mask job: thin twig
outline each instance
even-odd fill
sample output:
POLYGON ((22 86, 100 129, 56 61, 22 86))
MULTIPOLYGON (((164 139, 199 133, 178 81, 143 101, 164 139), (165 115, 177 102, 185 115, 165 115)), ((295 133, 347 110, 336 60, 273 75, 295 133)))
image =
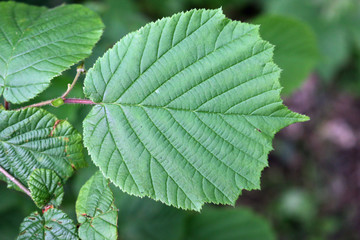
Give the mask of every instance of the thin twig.
POLYGON ((23 185, 14 177, 10 174, 3 168, 0 165, 0 172, 12 182, 16 185, 29 196, 30 196, 31 199, 32 197, 30 191, 23 185))
POLYGON ((78 79, 81 74, 81 73, 85 72, 84 66, 83 62, 78 68, 77 66, 77 72, 75 77, 71 85, 69 83, 67 91, 61 96, 62 99, 66 99, 64 98, 68 95, 75 85, 78 79))
POLYGON ((32 107, 39 107, 47 105, 51 105, 52 101, 53 101, 57 98, 49 100, 48 100, 41 102, 37 103, 22 107, 18 109, 15 110, 17 110, 26 109, 32 107))

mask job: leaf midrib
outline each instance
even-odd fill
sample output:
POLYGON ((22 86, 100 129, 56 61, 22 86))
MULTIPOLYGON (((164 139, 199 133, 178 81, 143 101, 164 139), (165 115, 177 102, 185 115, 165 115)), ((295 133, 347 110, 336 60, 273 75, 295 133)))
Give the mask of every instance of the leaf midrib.
POLYGON ((122 107, 137 107, 145 109, 143 108, 159 109, 163 109, 167 111, 180 111, 196 113, 205 114, 213 114, 227 116, 232 116, 253 117, 262 117, 275 118, 292 119, 301 120, 305 121, 306 119, 305 118, 301 118, 301 116, 295 117, 285 117, 268 115, 256 114, 233 113, 228 113, 213 111, 196 110, 188 109, 184 109, 171 107, 157 106, 140 104, 122 103, 115 103, 99 102, 101 103, 96 103, 96 105, 100 105, 104 107, 106 107, 106 105, 114 105, 122 107))

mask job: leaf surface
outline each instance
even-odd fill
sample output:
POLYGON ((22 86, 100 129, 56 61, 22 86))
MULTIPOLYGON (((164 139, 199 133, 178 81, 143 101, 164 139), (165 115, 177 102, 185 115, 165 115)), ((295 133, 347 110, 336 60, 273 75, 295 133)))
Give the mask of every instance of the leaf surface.
POLYGON ((63 198, 64 192, 61 179, 57 175, 55 172, 49 169, 37 169, 32 172, 29 178, 28 184, 31 195, 35 203, 39 208, 43 208, 47 205, 52 205, 56 207, 60 206, 63 198))
POLYGON ((113 194, 109 186, 109 181, 104 178, 101 172, 96 172, 85 184, 81 189, 76 204, 76 211, 78 222, 81 224, 79 228, 79 237, 82 239, 86 239, 90 240, 94 239, 115 240, 117 239, 117 209, 114 203, 114 199, 113 194))
POLYGON ((143 28, 126 36, 102 57, 86 75, 84 92, 96 104, 84 121, 84 142, 94 162, 105 176, 127 193, 138 196, 146 196, 180 208, 199 210, 205 202, 233 204, 243 189, 250 190, 260 188, 260 177, 262 169, 267 165, 267 155, 272 148, 271 142, 274 134, 282 128, 293 123, 308 120, 307 117, 292 112, 283 105, 279 95, 281 90, 279 79, 280 69, 272 62, 273 46, 260 38, 257 26, 226 19, 221 10, 195 10, 175 15, 147 25, 143 28))
POLYGON ((8 111, 0 110, 0 165, 13 176, 26 186, 30 175, 37 168, 52 169, 61 178, 63 182, 71 176, 75 170, 86 165, 83 154, 82 139, 81 135, 67 121, 59 120, 53 115, 41 109, 32 108, 16 111, 8 111))
POLYGON ((17 240, 37 240, 41 239, 48 240, 54 239, 69 240, 74 240, 78 239, 76 233, 76 227, 71 219, 64 213, 61 210, 53 208, 46 211, 42 217, 38 212, 33 212, 30 216, 26 217, 20 226, 20 232, 17 240))
POLYGON ((99 39, 102 33, 103 24, 97 14, 80 5, 62 5, 53 9, 49 9, 42 7, 30 6, 22 3, 8 2, 2 2, 0 5, 0 96, 3 95, 6 100, 13 103, 20 103, 25 102, 34 97, 48 87, 51 79, 58 75, 72 65, 90 55, 92 47, 99 39))
POLYGON ((276 238, 274 232, 271 228, 268 221, 261 217, 256 215, 250 210, 245 208, 227 209, 213 209, 209 208, 204 210, 201 214, 197 214, 189 218, 186 240, 232 240, 236 239, 247 240, 261 239, 262 240, 275 240, 276 238))

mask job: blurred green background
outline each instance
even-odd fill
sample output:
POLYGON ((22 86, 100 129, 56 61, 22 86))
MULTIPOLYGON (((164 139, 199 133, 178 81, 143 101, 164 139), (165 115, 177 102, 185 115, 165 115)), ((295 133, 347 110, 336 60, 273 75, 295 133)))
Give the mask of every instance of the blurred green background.
MULTIPOLYGON (((186 235, 191 239, 207 239, 205 232, 209 233, 220 224, 227 232, 240 231, 225 235, 211 235, 216 239, 240 239, 241 231, 252 227, 241 222, 241 214, 246 214, 250 211, 262 216, 254 222, 267 219, 272 227, 277 239, 360 239, 360 1, 356 0, 167 0, 79 0, 75 1, 49 0, 24 0, 19 2, 54 7, 64 3, 81 3, 97 12, 102 18, 106 26, 102 39, 96 46, 91 57, 86 60, 86 67, 90 68, 96 59, 126 34, 139 28, 147 23, 172 14, 194 8, 222 8, 226 16, 232 19, 259 24, 261 36, 276 46, 274 60, 283 70, 281 81, 284 88, 282 93, 285 103, 291 109, 311 117, 311 121, 290 126, 280 132, 274 140, 274 150, 269 156, 269 166, 263 171, 261 191, 244 192, 237 202, 238 214, 228 207, 207 208, 200 217, 193 218, 200 215, 171 208, 151 200, 131 197, 114 188, 116 204, 119 209, 119 238, 124 240, 147 239, 182 239, 186 235), (199 227, 212 226, 204 230, 203 238, 199 234, 199 227), (222 219, 230 220, 221 225, 222 219)), ((24 218, 37 208, 26 195, 6 188, 5 183, 0 182, 0 240, 16 239, 20 223, 24 218)), ((89 167, 78 171, 65 185, 65 198, 61 208, 75 220, 75 201, 81 187, 96 170, 87 156, 89 167)), ((72 123, 77 130, 82 131, 82 120, 89 111, 89 106, 65 105, 59 108, 46 107, 47 110, 72 123)), ((32 102, 36 102, 58 96, 63 93, 75 74, 74 68, 52 81, 52 86, 32 102)), ((81 81, 69 95, 73 97, 83 97, 81 81)), ((272 231, 265 227, 263 231, 272 231)))

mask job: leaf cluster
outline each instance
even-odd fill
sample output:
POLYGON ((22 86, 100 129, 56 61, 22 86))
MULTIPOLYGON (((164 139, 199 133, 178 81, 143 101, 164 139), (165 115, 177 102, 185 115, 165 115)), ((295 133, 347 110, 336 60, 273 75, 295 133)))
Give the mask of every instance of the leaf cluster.
MULTIPOLYGON (((71 66, 90 55, 92 47, 99 40, 103 27, 101 20, 95 13, 80 5, 63 5, 52 9, 11 2, 1 2, 0 9, 0 92, 6 104, 0 111, 0 162, 1 178, 9 182, 9 187, 14 187, 14 182, 4 176, 10 176, 18 180, 15 185, 29 194, 42 213, 34 212, 21 223, 19 239, 116 239, 118 215, 109 181, 130 195, 150 198, 178 208, 199 211, 205 203, 234 204, 243 190, 260 189, 261 170, 268 165, 267 157, 272 148, 272 139, 279 130, 291 124, 308 120, 308 117, 290 111, 281 101, 280 69, 273 61, 273 45, 260 38, 259 26, 226 19, 221 9, 211 10, 200 9, 183 12, 161 19, 125 36, 101 57, 87 73, 84 82, 84 94, 89 99, 74 99, 67 97, 84 70, 82 65, 78 68, 76 77, 64 94, 59 97, 13 110, 9 109, 8 103, 19 104, 26 102, 45 90, 53 78, 71 66), (81 188, 76 204, 78 229, 69 217, 59 209, 64 194, 63 185, 75 170, 86 166, 83 153, 82 135, 66 120, 61 120, 39 107, 47 105, 58 107, 71 103, 89 104, 94 105, 83 123, 84 144, 94 163, 100 170, 81 188)), ((255 228, 263 225, 266 230, 264 235, 268 235, 267 225, 246 211, 220 213, 209 211, 207 216, 194 218, 194 226, 209 225, 202 228, 203 233, 190 229, 188 239, 227 239, 225 232, 216 232, 212 225, 217 217, 230 218, 237 224, 249 220, 255 228)), ((236 234, 250 239, 264 233, 240 230, 236 234)))

